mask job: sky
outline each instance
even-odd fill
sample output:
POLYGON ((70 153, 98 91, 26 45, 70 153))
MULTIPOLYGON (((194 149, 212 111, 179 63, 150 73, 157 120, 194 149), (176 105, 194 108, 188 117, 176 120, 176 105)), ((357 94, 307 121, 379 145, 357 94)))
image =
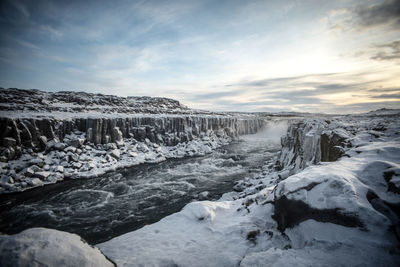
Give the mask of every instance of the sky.
POLYGON ((212 0, 152 1, 85 1, 1 0, 0 5, 0 87, 7 88, 13 87, 27 89, 34 88, 46 91, 82 91, 123 96, 156 96, 173 98, 192 108, 222 111, 272 112, 288 111, 338 113, 356 113, 383 108, 400 108, 400 0, 371 1, 367 0, 354 1, 350 0, 327 1, 313 0, 281 1, 212 0))

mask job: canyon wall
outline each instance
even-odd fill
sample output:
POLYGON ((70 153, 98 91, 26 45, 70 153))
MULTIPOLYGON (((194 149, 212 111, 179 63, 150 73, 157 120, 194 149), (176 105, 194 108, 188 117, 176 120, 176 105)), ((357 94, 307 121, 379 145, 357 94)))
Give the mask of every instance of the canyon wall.
POLYGON ((193 140, 194 137, 200 136, 208 131, 233 137, 240 135, 254 133, 264 125, 264 120, 260 118, 253 116, 243 118, 228 116, 203 116, 181 115, 147 115, 107 118, 95 117, 62 119, 48 118, 0 118, 0 138, 3 148, 13 148, 15 152, 4 156, 9 160, 17 157, 22 147, 28 147, 40 151, 45 149, 49 140, 63 140, 66 135, 73 133, 77 131, 85 134, 85 139, 77 142, 95 144, 102 144, 123 142, 124 138, 133 138, 139 141, 143 141, 147 139, 154 143, 172 146, 182 142, 193 140))

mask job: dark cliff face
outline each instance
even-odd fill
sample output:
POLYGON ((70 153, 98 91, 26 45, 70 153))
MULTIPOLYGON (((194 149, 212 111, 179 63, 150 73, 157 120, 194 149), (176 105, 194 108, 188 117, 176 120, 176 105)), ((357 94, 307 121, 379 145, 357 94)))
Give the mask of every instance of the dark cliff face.
POLYGON ((147 137, 152 143, 163 144, 169 146, 192 140, 194 136, 200 136, 202 132, 213 131, 217 134, 224 134, 230 137, 234 137, 239 135, 254 133, 263 126, 264 120, 255 117, 246 119, 242 119, 233 117, 191 116, 171 116, 167 115, 149 116, 142 116, 108 118, 75 118, 71 119, 37 118, 26 119, 14 118, 0 118, 0 138, 3 148, 13 147, 19 150, 23 147, 33 148, 38 151, 44 150, 47 142, 54 139, 63 140, 66 135, 78 131, 86 134, 85 143, 100 144, 123 142, 123 138, 134 138, 139 141, 144 141, 147 137), (10 138, 15 140, 14 144, 10 144, 10 138))
POLYGON ((339 130, 334 129, 330 127, 326 120, 302 120, 297 122, 294 122, 289 126, 287 134, 281 139, 282 149, 279 165, 281 169, 285 168, 289 168, 292 174, 308 166, 322 162, 330 162, 335 161, 344 155, 346 148, 351 147, 348 137, 339 130))

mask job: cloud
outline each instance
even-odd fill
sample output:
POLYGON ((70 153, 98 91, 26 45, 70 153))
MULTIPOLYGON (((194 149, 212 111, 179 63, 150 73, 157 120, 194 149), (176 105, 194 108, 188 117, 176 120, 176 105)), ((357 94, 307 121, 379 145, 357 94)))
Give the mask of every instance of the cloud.
POLYGON ((387 99, 399 99, 400 101, 400 93, 396 94, 383 94, 372 96, 370 97, 374 98, 387 99))
POLYGON ((372 27, 380 25, 385 25, 383 24, 389 25, 394 29, 399 29, 400 25, 400 0, 386 0, 382 3, 368 6, 360 6, 354 9, 353 13, 356 17, 359 26, 366 28, 372 27))
POLYGON ((370 89, 367 91, 372 92, 377 92, 381 93, 386 92, 395 92, 399 91, 400 93, 400 88, 388 88, 382 89, 384 88, 377 89, 373 88, 375 89, 370 89))
POLYGON ((379 49, 383 50, 378 52, 373 56, 371 58, 371 59, 378 60, 396 60, 400 59, 400 40, 397 40, 392 42, 374 46, 378 49, 379 49))
POLYGON ((194 104, 199 103, 204 107, 219 110, 262 111, 280 111, 289 110, 294 111, 317 112, 346 113, 359 112, 386 107, 386 102, 391 101, 388 105, 392 106, 397 102, 392 99, 398 99, 398 88, 386 86, 385 82, 388 76, 393 75, 385 72, 380 73, 375 71, 315 74, 251 80, 249 79, 227 84, 221 87, 221 91, 216 90, 209 94, 201 94, 195 93, 190 97, 183 97, 184 100, 194 104))

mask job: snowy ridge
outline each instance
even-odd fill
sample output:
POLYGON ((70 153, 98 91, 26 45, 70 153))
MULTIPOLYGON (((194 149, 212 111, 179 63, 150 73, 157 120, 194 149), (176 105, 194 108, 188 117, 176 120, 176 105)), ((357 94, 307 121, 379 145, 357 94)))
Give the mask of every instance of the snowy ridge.
POLYGON ((138 113, 162 114, 171 113, 171 114, 178 113, 192 113, 194 111, 182 105, 177 101, 172 99, 157 97, 120 97, 112 95, 95 94, 91 93, 66 91, 58 92, 46 92, 35 89, 27 90, 12 88, 7 89, 0 89, 0 111, 12 111, 20 113, 29 112, 63 112, 67 113, 86 112, 119 113, 123 113, 127 114, 138 113))
MULTIPOLYGON (((265 171, 263 175, 247 179, 238 187, 237 192, 227 193, 217 202, 204 201, 190 203, 180 212, 167 217, 156 223, 97 245, 103 252, 120 266, 168 266, 172 265, 185 266, 387 266, 397 266, 400 261, 399 222, 400 149, 399 120, 396 116, 351 116, 333 118, 328 123, 325 119, 301 122, 306 126, 297 136, 304 136, 307 144, 314 144, 311 150, 321 152, 321 143, 309 140, 320 140, 323 134, 331 135, 330 144, 342 143, 341 152, 344 156, 334 162, 318 162, 318 157, 312 157, 300 149, 296 150, 304 156, 303 164, 288 159, 282 170, 276 171, 270 166, 265 166, 265 171), (293 166, 297 166, 298 172, 292 176, 293 166), (333 138, 332 132, 346 139, 333 138)), ((290 154, 292 148, 283 153, 290 154)), ((298 148, 305 147, 303 143, 298 148)))

